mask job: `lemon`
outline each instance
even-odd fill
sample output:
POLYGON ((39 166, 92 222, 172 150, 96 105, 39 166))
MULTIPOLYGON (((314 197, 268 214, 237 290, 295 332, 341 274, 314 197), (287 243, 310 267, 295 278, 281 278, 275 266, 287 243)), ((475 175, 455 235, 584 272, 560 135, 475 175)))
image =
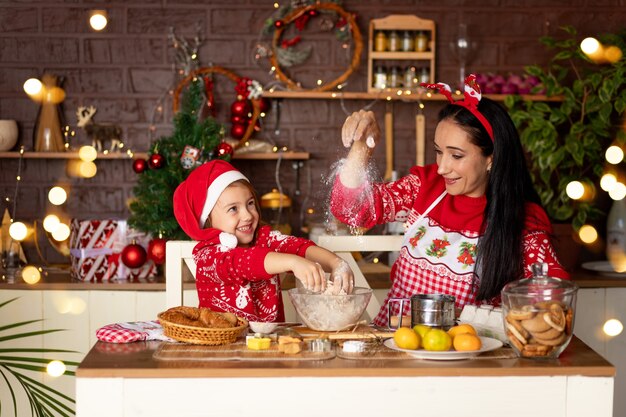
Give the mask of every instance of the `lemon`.
POLYGON ((431 327, 428 326, 423 324, 418 324, 414 326, 413 325, 413 330, 418 334, 419 334, 422 339, 423 339, 426 333, 431 330, 431 327))
POLYGON ((473 335, 477 335, 477 333, 473 326, 470 324, 465 323, 453 327, 448 330, 448 334, 453 338, 458 335, 468 333, 473 335))
POLYGON ((455 350, 460 351, 470 351, 479 350, 482 345, 481 339, 477 336, 473 334, 466 333, 462 333, 455 336, 453 340, 453 345, 455 350))
POLYGON ((446 351, 450 349, 452 345, 452 338, 446 331, 439 329, 432 329, 428 332, 427 332, 422 341, 422 344, 425 350, 432 351, 446 351))
POLYGON ((416 332, 409 328, 401 327, 395 331, 394 336, 394 341, 397 347, 403 349, 415 350, 419 349, 420 343, 420 336, 416 332))

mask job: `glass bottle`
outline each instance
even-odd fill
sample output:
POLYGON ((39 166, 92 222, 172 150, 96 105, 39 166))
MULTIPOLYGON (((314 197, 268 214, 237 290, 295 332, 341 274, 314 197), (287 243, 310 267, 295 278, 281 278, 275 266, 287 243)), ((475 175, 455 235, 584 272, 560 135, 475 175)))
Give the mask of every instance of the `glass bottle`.
POLYGON ((417 74, 415 66, 408 66, 405 70, 404 75, 404 79, 403 84, 405 88, 413 88, 417 86, 417 74))
POLYGON ((429 68, 425 67, 421 68, 418 78, 420 84, 421 83, 429 83, 430 81, 430 73, 429 68))
POLYGON ((626 203, 623 198, 622 200, 615 200, 610 210, 607 222, 607 231, 606 254, 609 262, 616 272, 626 272, 626 203))
POLYGON ((373 84, 373 87, 378 89, 382 89, 386 88, 387 84, 387 75, 385 67, 381 65, 380 65, 375 68, 373 84))
POLYGON ((387 37, 384 31, 378 31, 375 36, 374 49, 374 50, 378 52, 382 52, 386 50, 387 46, 387 37))
POLYGON ((402 37, 401 45, 402 49, 402 51, 406 52, 410 52, 413 51, 414 47, 414 39, 410 31, 404 31, 402 37))
POLYGON ((400 72, 400 71, 399 67, 395 66, 393 66, 390 71, 388 75, 387 81, 387 86, 391 88, 397 88, 401 87, 400 72))
POLYGON ((415 51, 418 52, 424 52, 428 50, 428 37, 425 31, 418 31, 416 36, 415 39, 415 51))
POLYGON ((388 51, 395 52, 399 51, 400 47, 400 39, 397 32, 395 31, 391 31, 388 37, 388 51))

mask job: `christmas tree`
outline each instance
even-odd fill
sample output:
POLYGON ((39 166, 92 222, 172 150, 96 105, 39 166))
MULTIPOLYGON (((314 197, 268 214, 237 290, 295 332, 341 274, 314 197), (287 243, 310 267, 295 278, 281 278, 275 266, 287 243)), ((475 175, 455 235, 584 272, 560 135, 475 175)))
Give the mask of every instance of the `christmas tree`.
MULTIPOLYGON (((199 77, 190 82, 189 87, 184 91, 180 111, 174 116, 174 130, 171 136, 158 139, 150 148, 151 162, 151 168, 143 170, 134 189, 135 200, 130 204, 131 215, 128 224, 133 228, 156 237, 161 236, 166 239, 188 239, 178 224, 173 214, 173 194, 176 188, 198 164, 216 157, 214 150, 220 144, 224 129, 215 119, 210 117, 202 118, 201 106, 205 103, 203 78, 199 77), (201 155, 196 164, 190 167, 184 167, 180 160, 186 146, 198 149, 201 155)), ((230 153, 226 152, 220 157, 224 159, 230 158, 230 153)))

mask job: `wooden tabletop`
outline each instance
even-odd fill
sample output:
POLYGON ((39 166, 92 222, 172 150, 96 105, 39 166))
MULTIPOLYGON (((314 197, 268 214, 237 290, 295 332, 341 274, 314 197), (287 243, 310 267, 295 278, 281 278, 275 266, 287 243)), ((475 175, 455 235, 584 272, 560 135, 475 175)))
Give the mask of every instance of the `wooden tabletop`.
MULTIPOLYGON (((162 342, 153 341, 122 344, 96 343, 77 369, 76 374, 77 378, 107 378, 114 377, 137 378, 187 378, 210 377, 292 377, 297 376, 358 377, 455 376, 566 376, 573 375, 614 377, 616 368, 574 336, 571 342, 558 359, 542 360, 522 359, 473 359, 449 361, 433 361, 413 359, 405 360, 353 360, 338 358, 325 360, 305 361, 292 360, 288 361, 192 361, 188 360, 174 361, 160 361, 152 357, 162 342)), ((188 345, 192 350, 194 345, 188 345)))
MULTIPOLYGON (((122 280, 99 282, 88 282, 73 280, 70 276, 68 271, 53 272, 43 277, 41 281, 33 285, 24 283, 21 279, 17 279, 15 283, 0 282, 0 289, 25 290, 68 290, 109 291, 113 290, 132 291, 165 291, 165 279, 162 275, 151 279, 129 280, 122 280)), ((583 269, 579 269, 571 273, 572 280, 581 288, 595 288, 626 287, 626 277, 614 277, 583 269)), ((389 272, 377 266, 377 268, 365 268, 364 273, 372 289, 386 289, 390 288, 389 272)), ((294 275, 286 274, 282 281, 282 287, 286 290, 294 287, 294 275)), ((184 284, 184 289, 195 289, 195 283, 189 282, 184 284)))

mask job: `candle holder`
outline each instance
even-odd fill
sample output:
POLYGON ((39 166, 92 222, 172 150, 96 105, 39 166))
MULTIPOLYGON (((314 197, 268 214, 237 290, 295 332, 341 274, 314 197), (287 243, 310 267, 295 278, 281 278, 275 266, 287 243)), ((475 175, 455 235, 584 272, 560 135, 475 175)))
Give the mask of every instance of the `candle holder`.
POLYGON ((0 275, 2 276, 2 280, 8 283, 15 283, 21 267, 19 253, 11 250, 7 251, 2 251, 0 258, 0 275))
POLYGON ((468 34, 466 23, 459 23, 457 37, 455 41, 450 43, 449 45, 452 52, 455 56, 459 64, 459 87, 462 91, 464 87, 464 83, 466 76, 466 67, 470 60, 472 53, 476 48, 476 42, 471 41, 468 34))

